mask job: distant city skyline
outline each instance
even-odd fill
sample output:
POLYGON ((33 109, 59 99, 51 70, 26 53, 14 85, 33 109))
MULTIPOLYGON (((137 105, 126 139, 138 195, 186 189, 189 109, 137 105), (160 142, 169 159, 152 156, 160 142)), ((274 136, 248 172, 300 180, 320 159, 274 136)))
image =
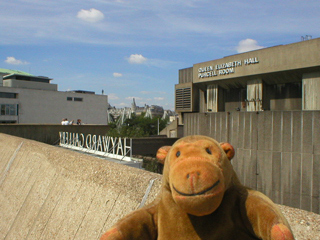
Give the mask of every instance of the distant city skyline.
POLYGON ((118 108, 130 106, 134 97, 138 105, 158 105, 166 109, 174 110, 174 85, 178 83, 178 69, 192 67, 193 63, 206 61, 257 49, 301 41, 301 37, 310 35, 314 38, 320 37, 320 18, 319 13, 320 5, 318 0, 277 1, 271 0, 267 2, 253 1, 220 1, 198 0, 148 1, 144 0, 130 1, 123 0, 57 1, 13 0, 0 2, 1 13, 0 18, 1 29, 0 36, 0 68, 19 70, 39 76, 46 76, 53 79, 52 83, 57 84, 59 92, 78 89, 103 93, 109 96, 109 103, 118 108))

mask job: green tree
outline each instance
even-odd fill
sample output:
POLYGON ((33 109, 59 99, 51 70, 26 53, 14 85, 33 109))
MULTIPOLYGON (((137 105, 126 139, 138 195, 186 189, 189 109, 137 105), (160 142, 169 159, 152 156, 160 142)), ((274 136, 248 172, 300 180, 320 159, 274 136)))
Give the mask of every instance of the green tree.
POLYGON ((131 119, 126 119, 123 125, 122 126, 118 126, 116 125, 118 124, 114 123, 109 124, 110 129, 108 130, 107 135, 113 137, 147 137, 153 135, 157 135, 158 131, 158 119, 159 119, 159 132, 167 126, 167 120, 162 120, 161 118, 157 118, 158 117, 152 118, 144 117, 144 113, 143 115, 137 116, 133 115, 131 119))

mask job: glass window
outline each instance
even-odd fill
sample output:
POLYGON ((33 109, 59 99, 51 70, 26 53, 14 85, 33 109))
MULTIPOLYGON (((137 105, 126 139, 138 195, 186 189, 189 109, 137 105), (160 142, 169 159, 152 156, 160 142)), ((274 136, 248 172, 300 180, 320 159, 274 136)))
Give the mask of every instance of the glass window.
POLYGON ((17 93, 4 92, 0 92, 0 98, 17 98, 17 93))
POLYGON ((74 101, 81 101, 82 103, 83 99, 84 98, 76 98, 75 96, 74 101))
POLYGON ((14 115, 12 116, 16 115, 16 105, 11 104, 10 106, 9 104, 9 115, 14 115))
POLYGON ((13 104, 1 104, 0 107, 0 115, 9 115, 13 116, 17 115, 17 105, 13 104))
POLYGON ((74 99, 71 97, 67 97, 67 101, 72 101, 74 99))
POLYGON ((5 107, 6 110, 5 115, 10 115, 10 105, 8 104, 6 104, 5 107))
POLYGON ((6 106, 7 105, 4 104, 0 105, 1 107, 1 115, 5 115, 5 110, 6 106))

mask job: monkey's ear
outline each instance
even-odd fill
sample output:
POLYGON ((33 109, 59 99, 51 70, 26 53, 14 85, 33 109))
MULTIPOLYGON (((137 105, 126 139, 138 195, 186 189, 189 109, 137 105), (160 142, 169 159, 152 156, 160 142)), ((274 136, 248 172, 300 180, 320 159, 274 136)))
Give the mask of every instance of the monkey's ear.
POLYGON ((235 154, 235 151, 232 145, 228 143, 222 142, 224 143, 220 143, 221 148, 223 149, 227 156, 230 161, 234 156, 235 154))
POLYGON ((163 164, 164 164, 166 157, 168 153, 171 148, 171 146, 164 146, 160 148, 159 148, 157 152, 156 157, 158 161, 159 162, 163 164))

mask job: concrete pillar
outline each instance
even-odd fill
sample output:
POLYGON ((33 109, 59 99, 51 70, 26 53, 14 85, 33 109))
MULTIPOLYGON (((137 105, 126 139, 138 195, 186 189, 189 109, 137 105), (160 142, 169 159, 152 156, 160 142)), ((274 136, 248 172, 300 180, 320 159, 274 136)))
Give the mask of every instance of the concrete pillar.
POLYGON ((309 73, 303 74, 302 81, 302 110, 320 110, 320 91, 319 93, 320 87, 320 72, 312 72, 314 73, 309 73))
POLYGON ((216 84, 212 84, 214 85, 208 85, 207 90, 207 111, 210 112, 218 112, 218 85, 216 84))
POLYGON ((263 84, 262 79, 256 79, 248 81, 247 86, 247 100, 248 104, 247 107, 247 111, 262 111, 262 107, 263 91, 263 84))

